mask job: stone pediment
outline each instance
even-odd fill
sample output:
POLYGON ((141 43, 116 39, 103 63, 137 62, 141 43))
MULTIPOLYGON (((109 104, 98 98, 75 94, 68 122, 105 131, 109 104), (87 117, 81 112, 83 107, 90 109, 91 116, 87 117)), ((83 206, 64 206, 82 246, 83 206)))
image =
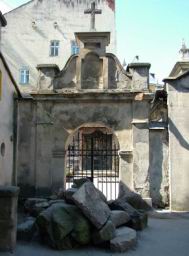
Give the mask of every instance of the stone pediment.
POLYGON ((69 89, 74 88, 72 89, 94 90, 117 89, 125 89, 130 90, 131 81, 131 77, 129 73, 125 71, 116 56, 112 54, 107 54, 102 58, 95 53, 91 52, 85 55, 80 64, 79 56, 77 55, 72 56, 68 61, 64 69, 55 76, 52 82, 53 88, 55 90, 65 89, 69 89), (81 67, 77 70, 77 64, 81 67))
POLYGON ((127 70, 125 70, 115 55, 110 53, 106 53, 106 46, 108 46, 110 41, 110 32, 83 32, 75 34, 80 51, 78 55, 73 55, 70 57, 62 71, 57 70, 52 71, 52 66, 46 65, 46 70, 44 65, 39 65, 38 68, 40 73, 39 86, 39 90, 52 90, 58 93, 63 93, 69 91, 90 91, 101 92, 109 90, 128 91, 136 91, 134 92, 148 91, 149 79, 149 72, 150 64, 146 63, 133 63, 127 66, 127 70))
POLYGON ((54 78, 52 82, 53 88, 54 90, 68 88, 75 88, 77 87, 76 72, 76 65, 78 56, 76 55, 72 55, 67 62, 63 70, 58 73, 54 78))

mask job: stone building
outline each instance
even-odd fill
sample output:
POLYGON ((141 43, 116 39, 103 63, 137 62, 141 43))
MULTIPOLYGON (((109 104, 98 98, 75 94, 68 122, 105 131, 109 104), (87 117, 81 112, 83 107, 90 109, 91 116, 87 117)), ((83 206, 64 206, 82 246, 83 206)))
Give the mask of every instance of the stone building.
MULTIPOLYGON (((11 73, 3 55, 0 50, 0 185, 11 185, 15 178, 13 170, 14 168, 14 161, 13 161, 15 157, 14 152, 15 138, 14 134, 15 130, 14 129, 14 101, 13 97, 17 95, 20 96, 20 93, 17 85, 11 73)), ((6 20, 0 11, 0 35, 1 33, 1 28, 7 25, 6 20)))
MULTIPOLYGON (((74 33, 76 32, 87 31, 90 22, 89 15, 83 15, 85 9, 90 7, 92 0, 33 0, 5 14, 8 23, 7 27, 3 29, 2 38, 2 47, 4 54, 17 83, 22 91, 27 91, 38 86, 37 79, 38 75, 36 67, 39 63, 44 64, 56 64, 62 69, 70 55, 79 51, 79 49, 75 41, 74 33)), ((97 7, 102 10, 102 14, 98 16, 96 23, 97 31, 111 31, 111 40, 108 51, 115 53, 116 49, 115 7, 114 0, 95 0, 97 7)))
POLYGON ((176 63, 168 78, 164 80, 166 84, 168 95, 168 105, 169 127, 169 156, 170 192, 171 204, 170 208, 178 211, 189 211, 189 173, 188 169, 189 163, 189 131, 188 133, 189 121, 188 115, 189 107, 188 99, 189 93, 189 50, 184 43, 180 51, 181 55, 181 60, 176 63))
POLYGON ((154 94, 149 88, 149 63, 130 63, 125 71, 114 54, 108 53, 106 49, 110 42, 110 32, 80 32, 75 34, 80 50, 79 54, 71 56, 62 70, 54 64, 41 64, 37 65, 39 86, 37 91, 31 93, 31 98, 17 100, 18 124, 18 153, 17 164, 18 184, 21 188, 21 192, 26 196, 33 195, 48 194, 60 188, 70 186, 74 178, 88 177, 106 194, 109 199, 117 197, 119 180, 123 181, 130 189, 134 189, 146 199, 158 206, 165 206, 169 204, 169 185, 167 179, 167 156, 168 152, 167 137, 166 114, 162 120, 161 116, 165 109, 164 103, 160 104, 161 100, 159 95, 154 103, 154 117, 151 113, 154 94), (158 165, 159 157, 157 150, 161 150, 160 161, 158 165))
MULTIPOLYGON (((160 88, 156 90, 149 85, 149 63, 131 63, 124 69, 114 54, 110 53, 114 40, 115 32, 111 41, 111 32, 95 31, 94 26, 94 20, 92 20, 92 31, 85 33, 85 27, 80 31, 75 33, 75 38, 72 37, 79 50, 73 54, 69 53, 65 66, 65 56, 58 56, 57 62, 43 54, 39 54, 34 64, 29 57, 28 61, 35 69, 33 79, 33 88, 30 87, 30 93, 22 99, 18 97, 15 101, 16 120, 17 126, 15 165, 14 177, 21 190, 21 196, 27 197, 31 196, 48 195, 56 191, 60 188, 66 188, 72 185, 74 179, 88 177, 110 199, 116 198, 118 191, 118 185, 120 180, 126 184, 131 190, 135 190, 156 207, 170 207, 170 210, 189 211, 188 169, 188 119, 187 114, 188 106, 187 99, 189 75, 189 50, 184 44, 181 50, 182 60, 175 65, 169 77, 165 81, 165 88, 160 88)), ((45 1, 32 1, 17 10, 18 12, 28 8, 49 4, 55 7, 53 2, 45 1)), ((112 12, 114 1, 99 1, 99 6, 109 4, 108 10, 112 12)), ((56 19, 47 19, 49 24, 63 17, 58 13, 56 19)), ((64 6, 70 6, 72 0, 60 2, 64 6)), ((49 42, 49 33, 46 29, 46 35, 44 42, 49 42)), ((34 21, 32 29, 37 29, 38 24, 34 21)), ((30 49, 26 47, 27 55, 31 54, 30 49)), ((16 57, 16 49, 14 54, 9 52, 10 56, 16 57)), ((85 24, 88 28, 89 23, 87 18, 85 24)), ((96 24, 99 26, 100 14, 96 24)), ((34 38, 31 33, 29 41, 34 38)), ((81 19, 87 16, 82 14, 81 19)), ((88 3, 87 0, 80 3, 88 3)), ((57 24, 53 23, 58 30, 57 24)), ((13 22, 16 17, 12 17, 13 22)))

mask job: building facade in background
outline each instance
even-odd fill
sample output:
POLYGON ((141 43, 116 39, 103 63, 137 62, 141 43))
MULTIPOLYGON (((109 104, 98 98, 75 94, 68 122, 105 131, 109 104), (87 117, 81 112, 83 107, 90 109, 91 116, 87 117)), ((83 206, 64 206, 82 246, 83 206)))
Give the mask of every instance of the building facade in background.
MULTIPOLYGON (((28 91, 32 89, 36 89, 37 84, 36 81, 38 73, 36 68, 38 64, 55 64, 62 70, 70 55, 80 52, 73 33, 77 32, 88 31, 90 24, 90 14, 83 15, 85 10, 91 7, 92 0, 33 0, 11 11, 5 15, 8 24, 6 28, 3 29, 2 36, 2 48, 3 52, 17 83, 18 83, 22 91, 28 91)), ((96 27, 97 31, 106 31, 111 32, 111 40, 108 52, 116 53, 116 38, 115 15, 115 4, 114 0, 96 0, 96 7, 102 10, 102 14, 96 18, 96 27)))
POLYGON ((170 188, 171 205, 169 206, 173 209, 178 211, 182 210, 189 211, 189 173, 188 169, 189 163, 189 119, 188 117, 189 109, 189 49, 184 42, 180 51, 181 59, 174 66, 168 78, 164 80, 166 84, 166 87, 168 95, 168 105, 169 127, 169 162, 170 188))
MULTIPOLYGON (((13 97, 14 93, 20 94, 3 55, 0 53, 0 83, 1 87, 0 110, 0 184, 8 184, 12 181, 17 182, 21 189, 21 196, 46 196, 56 192, 61 188, 71 187, 74 179, 86 177, 92 180, 97 187, 110 199, 117 198, 119 182, 122 181, 130 190, 134 190, 155 207, 160 208, 170 207, 171 210, 184 211, 189 211, 189 181, 188 162, 189 148, 188 117, 189 107, 188 103, 189 83, 189 50, 184 43, 181 52, 181 61, 177 62, 169 76, 165 81, 166 86, 157 88, 149 83, 150 63, 130 63, 125 70, 114 54, 116 48, 115 31, 115 1, 102 0, 96 1, 97 7, 102 10, 102 14, 96 16, 96 25, 97 31, 89 31, 90 23, 89 14, 84 14, 85 9, 89 9, 93 1, 85 0, 34 0, 6 14, 8 22, 7 28, 3 28, 3 41, 2 48, 13 73, 23 91, 30 92, 22 97, 17 97, 14 104, 13 97), (13 112, 16 114, 16 126, 14 126, 13 112)), ((1 25, 5 25, 4 17, 0 16, 1 25)))
MULTIPOLYGON (((14 115, 15 114, 14 101, 14 96, 20 96, 19 90, 1 51, 0 53, 0 185, 10 185, 15 182, 16 177, 15 176, 14 168, 15 158, 15 143, 16 145, 15 137, 16 139, 15 132, 15 121, 16 119, 14 115)), ((0 13, 0 35, 1 33, 1 27, 5 27, 7 23, 5 17, 0 13)))

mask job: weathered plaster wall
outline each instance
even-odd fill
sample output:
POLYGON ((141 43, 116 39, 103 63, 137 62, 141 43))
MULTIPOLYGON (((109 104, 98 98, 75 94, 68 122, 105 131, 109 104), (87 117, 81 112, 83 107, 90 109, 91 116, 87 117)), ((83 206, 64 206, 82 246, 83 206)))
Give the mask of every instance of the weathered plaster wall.
POLYGON ((170 165, 170 169, 171 197, 171 209, 181 211, 189 211, 189 148, 189 129, 188 131, 189 124, 189 120, 188 116, 189 110, 189 103, 188 99, 189 95, 189 79, 187 75, 186 77, 175 81, 170 82, 168 86, 168 96, 169 118, 169 127, 170 149, 170 159, 169 157, 170 165))
MULTIPOLYGON (((5 15, 8 25, 2 30, 2 49, 4 53, 13 74, 17 82, 19 83, 19 69, 23 66, 29 67, 31 76, 30 83, 31 87, 36 87, 36 82, 38 74, 36 67, 39 64, 57 64, 62 69, 71 54, 71 40, 75 40, 74 32, 89 31, 90 25, 90 15, 85 15, 84 10, 90 7, 92 0, 71 1, 61 0, 35 0, 10 12, 5 15), (60 49, 58 57, 50 57, 50 40, 60 40, 60 49), (32 28, 32 22, 35 22, 36 27, 32 28), (53 22, 57 22, 58 26, 56 29, 53 22)), ((116 40, 115 17, 115 13, 108 0, 97 0, 97 8, 102 9, 102 14, 96 16, 96 27, 97 31, 111 31, 111 42, 107 52, 116 52, 116 40)), ((21 88, 28 90, 27 84, 21 88)))
POLYGON ((14 100, 13 102, 14 87, 1 60, 0 58, 0 68, 2 75, 2 93, 0 99, 0 185, 9 185, 12 183, 13 169, 13 114, 14 100), (3 143, 4 143, 5 147, 4 150, 1 148, 3 143), (1 152, 1 151, 1 150, 5 152, 1 152))
POLYGON ((137 101, 133 103, 133 122, 132 120, 133 126, 133 155, 134 159, 133 166, 133 171, 134 189, 141 194, 144 198, 148 198, 150 197, 149 192, 149 131, 148 126, 149 106, 149 102, 143 101, 137 101))
MULTIPOLYGON (((17 164, 18 176, 18 184, 26 184, 30 191, 37 189, 39 193, 45 193, 49 191, 63 186, 64 178, 65 150, 68 137, 79 127, 87 123, 99 123, 111 128, 115 133, 120 144, 120 149, 124 151, 132 151, 132 128, 131 124, 132 120, 132 106, 131 102, 125 102, 114 100, 114 102, 100 101, 93 100, 92 102, 74 100, 64 101, 56 99, 56 103, 54 100, 34 102, 29 100, 18 102, 19 127, 18 130, 18 160, 17 164)), ((123 164, 124 159, 122 159, 122 165, 121 178, 127 180, 131 183, 130 177, 131 167, 127 163, 123 164), (128 172, 130 178, 126 177, 128 172)))
POLYGON ((164 208, 169 205, 169 174, 168 155, 169 148, 168 141, 168 133, 167 129, 157 129, 153 130, 154 129, 150 130, 150 139, 149 143, 150 147, 150 166, 149 175, 150 183, 150 197, 152 198, 152 202, 154 206, 160 208, 164 208))

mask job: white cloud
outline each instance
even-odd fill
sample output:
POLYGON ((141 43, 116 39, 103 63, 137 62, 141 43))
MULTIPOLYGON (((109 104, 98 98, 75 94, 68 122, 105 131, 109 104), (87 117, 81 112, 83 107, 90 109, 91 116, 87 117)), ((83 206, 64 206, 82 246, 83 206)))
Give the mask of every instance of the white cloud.
POLYGON ((5 13, 11 10, 13 8, 3 0, 0 0, 0 9, 2 13, 5 13))

